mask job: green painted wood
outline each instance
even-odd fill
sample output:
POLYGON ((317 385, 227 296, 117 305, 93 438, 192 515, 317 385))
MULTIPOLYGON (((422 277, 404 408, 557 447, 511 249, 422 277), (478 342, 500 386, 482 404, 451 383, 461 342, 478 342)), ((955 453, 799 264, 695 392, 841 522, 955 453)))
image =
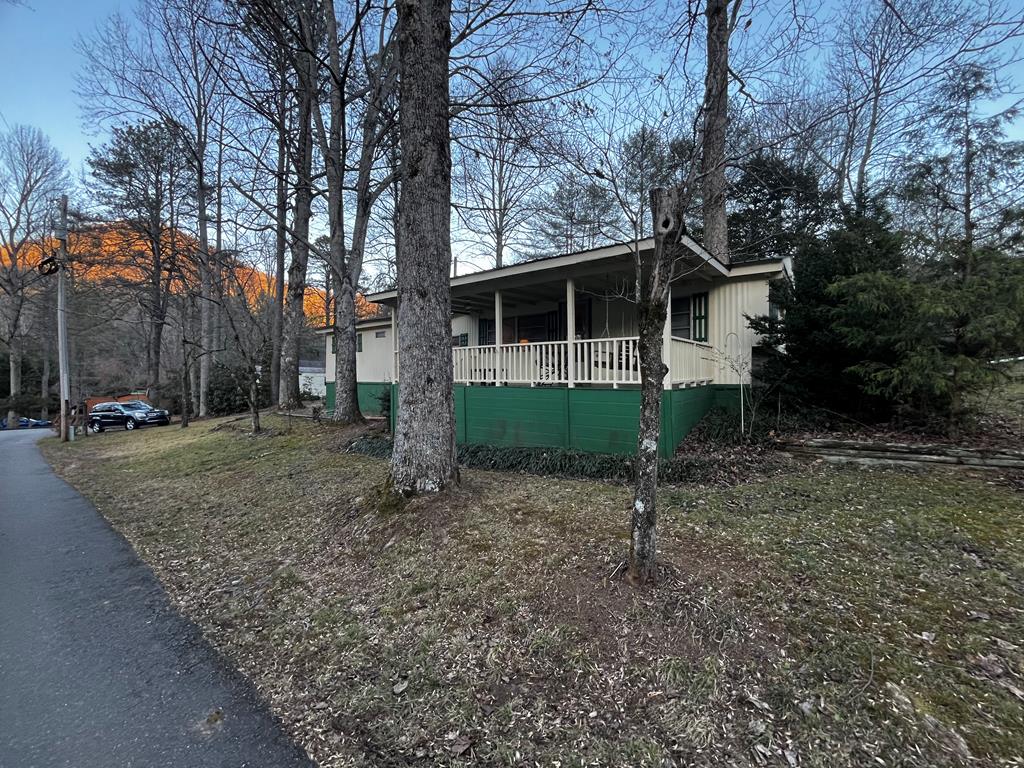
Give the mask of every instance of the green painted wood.
POLYGON ((509 446, 567 447, 565 428, 566 388, 492 387, 466 386, 464 390, 465 405, 464 416, 465 429, 464 441, 468 443, 509 446))
POLYGON ((325 410, 330 411, 334 410, 336 394, 335 396, 335 382, 326 382, 325 406, 325 410))
MULTIPOLYGON (((455 385, 456 440, 461 444, 483 444, 499 446, 549 447, 567 448, 587 452, 629 455, 635 453, 640 399, 639 389, 613 389, 550 387, 496 387, 455 385)), ((712 406, 719 403, 719 398, 738 397, 737 387, 726 387, 722 395, 712 386, 685 389, 664 390, 662 400, 662 428, 659 451, 663 457, 671 456, 680 442, 712 406)), ((393 402, 397 404, 397 385, 391 384, 393 402)), ((394 430, 395 410, 392 408, 392 426, 394 430)))
POLYGON ((456 443, 466 443, 466 427, 467 423, 466 410, 466 385, 454 385, 455 419, 456 417, 456 443))
POLYGON ((640 393, 638 389, 602 389, 574 388, 569 397, 571 434, 570 447, 576 450, 600 453, 630 454, 636 451, 637 425, 639 415, 640 393))
POLYGON ((362 413, 369 416, 380 416, 382 412, 379 396, 390 388, 390 383, 386 382, 359 382, 357 385, 357 395, 359 407, 362 413))

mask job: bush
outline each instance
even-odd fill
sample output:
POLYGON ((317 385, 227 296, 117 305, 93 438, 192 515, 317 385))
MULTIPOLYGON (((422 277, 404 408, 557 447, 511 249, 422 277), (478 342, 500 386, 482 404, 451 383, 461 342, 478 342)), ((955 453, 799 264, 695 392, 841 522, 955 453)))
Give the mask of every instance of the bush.
MULTIPOLYGON (((518 447, 501 447, 482 445, 458 445, 457 450, 459 464, 469 468, 493 471, 516 472, 539 475, 630 483, 635 480, 635 465, 633 456, 589 453, 556 448, 518 447)), ((730 479, 722 474, 722 456, 713 452, 691 455, 679 455, 659 461, 659 480, 668 483, 706 483, 730 479)), ((382 459, 390 458, 392 449, 391 439, 374 436, 362 436, 349 444, 348 451, 382 459)))

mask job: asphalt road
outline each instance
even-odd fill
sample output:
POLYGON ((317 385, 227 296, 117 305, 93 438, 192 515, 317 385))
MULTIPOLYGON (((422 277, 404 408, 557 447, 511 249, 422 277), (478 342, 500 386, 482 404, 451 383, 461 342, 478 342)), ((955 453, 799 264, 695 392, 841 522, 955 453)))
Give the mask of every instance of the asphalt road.
POLYGON ((306 755, 290 742, 248 683, 229 668, 202 637, 197 627, 176 612, 150 569, 82 496, 53 474, 34 443, 49 430, 0 432, 0 768, 163 768, 240 768, 244 766, 312 766, 306 755))

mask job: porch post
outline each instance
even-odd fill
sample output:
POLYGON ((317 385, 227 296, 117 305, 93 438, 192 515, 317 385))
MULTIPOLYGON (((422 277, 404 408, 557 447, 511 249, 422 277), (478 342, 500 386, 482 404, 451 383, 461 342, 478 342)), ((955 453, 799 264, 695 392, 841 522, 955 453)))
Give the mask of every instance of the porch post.
POLYGON ((566 278, 566 304, 567 326, 567 386, 574 389, 575 383, 575 355, 574 357, 576 328, 575 319, 575 291, 574 280, 571 278, 566 278))
POLYGON ((495 290, 494 298, 495 304, 495 345, 496 349, 495 360, 495 386, 502 386, 501 380, 503 371, 502 360, 503 314, 503 307, 502 294, 500 290, 495 290))
POLYGON ((397 315, 398 309, 397 302, 391 313, 391 330, 392 346, 393 350, 392 355, 392 368, 391 379, 392 383, 398 382, 398 349, 397 326, 397 315))
POLYGON ((671 357, 672 346, 671 323, 671 291, 667 302, 665 322, 663 328, 663 343, 662 354, 663 360, 667 368, 667 372, 663 382, 663 388, 667 390, 672 388, 672 383, 673 375, 671 357))

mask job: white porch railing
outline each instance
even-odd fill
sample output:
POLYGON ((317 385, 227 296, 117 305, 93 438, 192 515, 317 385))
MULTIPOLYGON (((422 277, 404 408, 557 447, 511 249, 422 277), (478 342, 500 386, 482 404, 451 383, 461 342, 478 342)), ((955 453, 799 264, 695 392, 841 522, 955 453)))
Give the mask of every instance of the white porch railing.
MULTIPOLYGON (((452 348, 454 381, 463 384, 500 384, 554 385, 581 384, 605 386, 639 385, 641 381, 638 337, 580 339, 571 343, 572 365, 570 370, 570 342, 563 341, 460 347, 452 348)), ((668 382, 671 386, 707 384, 714 379, 714 359, 710 345, 683 339, 672 338, 668 382)))
POLYGON ((575 350, 575 371, 577 383, 619 386, 621 384, 639 384, 641 380, 639 360, 639 341, 637 337, 576 340, 574 344, 575 350))
POLYGON ((714 376, 715 360, 712 347, 708 344, 672 336, 671 342, 669 366, 669 375, 672 386, 682 385, 691 386, 712 383, 714 376))
POLYGON ((507 344, 498 346, 453 347, 454 380, 458 383, 556 384, 568 384, 568 342, 540 342, 527 344, 507 344))

